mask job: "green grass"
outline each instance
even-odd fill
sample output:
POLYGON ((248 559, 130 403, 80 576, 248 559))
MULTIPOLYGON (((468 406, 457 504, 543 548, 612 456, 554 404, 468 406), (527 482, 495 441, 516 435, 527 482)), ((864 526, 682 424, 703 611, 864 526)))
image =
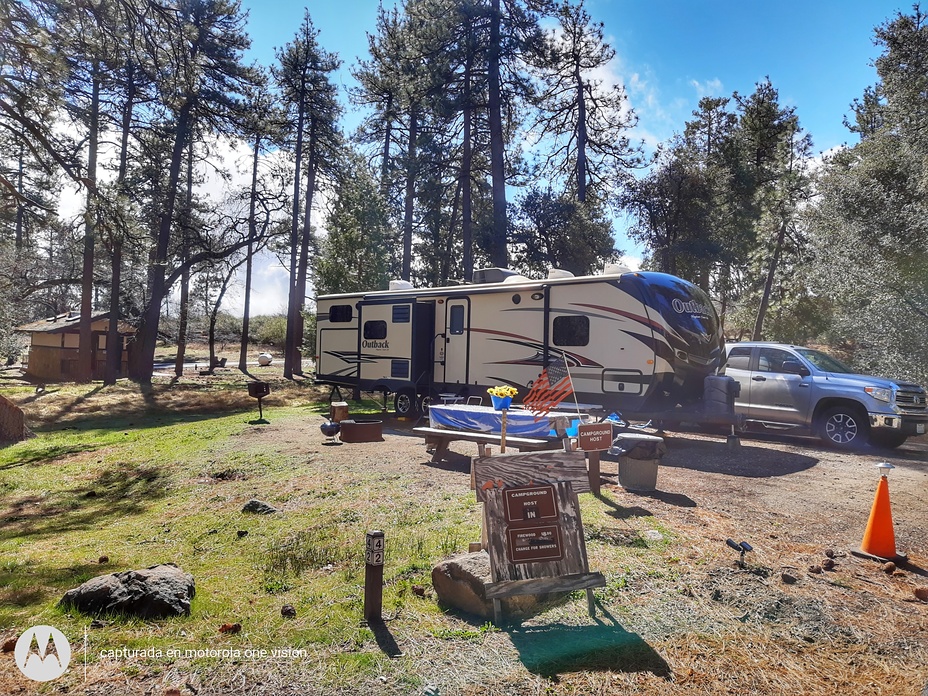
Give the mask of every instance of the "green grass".
MULTIPOLYGON (((422 597, 416 586, 429 587, 432 566, 480 537, 480 513, 471 491, 443 492, 432 499, 409 495, 417 471, 384 473, 372 468, 346 472, 328 469, 321 454, 276 449, 246 436, 261 427, 252 408, 229 413, 159 411, 126 415, 88 413, 35 428, 37 437, 0 450, 0 629, 18 630, 40 623, 52 624, 72 636, 82 635, 94 617, 61 611, 56 604, 66 590, 99 575, 171 561, 196 577, 191 616, 146 623, 117 616, 104 617, 105 626, 88 631, 91 663, 102 651, 122 648, 198 650, 204 647, 250 649, 305 648, 320 656, 320 678, 342 685, 382 673, 389 658, 376 646, 373 631, 363 623, 364 541, 368 529, 383 529, 387 540, 383 609, 406 634, 466 645, 482 641, 493 628, 445 614, 432 596, 422 597), (253 496, 287 508, 284 515, 259 516, 240 513, 242 502, 253 496), (221 635, 217 628, 227 622, 243 624, 239 634, 221 635), (279 608, 286 603, 295 606, 297 618, 282 618, 279 608)), ((674 535, 651 518, 625 519, 611 500, 581 496, 592 568, 606 570, 611 586, 600 595, 620 601, 627 588, 621 569, 659 566, 661 553, 675 545, 674 535), (663 541, 643 540, 637 529, 659 529, 663 541)), ((327 403, 275 407, 270 415, 273 424, 312 423, 329 412, 327 403)), ((352 407, 352 413, 380 413, 379 401, 352 407)), ((142 660, 143 670, 161 670, 170 658, 142 660)), ((415 685, 419 678, 395 661, 393 666, 415 685)), ((583 617, 585 603, 576 600, 569 610, 583 617)), ((218 664, 216 659, 201 658, 195 664, 218 664)), ((125 664, 125 670, 139 671, 139 664, 125 664)))

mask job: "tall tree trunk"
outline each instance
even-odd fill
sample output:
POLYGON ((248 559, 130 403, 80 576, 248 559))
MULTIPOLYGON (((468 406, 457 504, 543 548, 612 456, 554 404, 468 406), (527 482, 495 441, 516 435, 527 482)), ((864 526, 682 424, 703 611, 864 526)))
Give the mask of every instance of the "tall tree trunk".
POLYGON ((168 186, 165 192, 163 209, 159 221, 156 241, 148 271, 149 299, 140 318, 137 339, 133 350, 130 354, 130 376, 137 381, 150 385, 151 380, 162 304, 166 293, 166 269, 171 230, 176 202, 180 172, 185 146, 190 136, 192 102, 188 100, 179 112, 169 168, 168 186))
POLYGON ((305 114, 304 94, 300 93, 296 133, 295 156, 295 166, 290 243, 290 276, 286 333, 284 351, 284 367, 283 371, 285 379, 292 379, 294 372, 294 356, 297 339, 298 304, 296 283, 297 275, 297 263, 299 250, 300 214, 300 193, 303 133, 305 114))
POLYGON ((412 237, 413 219, 415 192, 415 182, 418 168, 415 164, 417 156, 418 120, 417 105, 411 105, 409 116, 409 138, 407 146, 406 181, 403 232, 402 270, 401 277, 408 281, 411 277, 412 237))
POLYGON ((786 221, 781 221, 777 235, 775 247, 769 264, 762 295, 752 335, 752 340, 757 341, 762 341, 764 320, 768 307, 777 268, 782 249, 785 243, 786 231, 786 221))
POLYGON ((17 192, 19 195, 16 202, 15 229, 15 249, 18 251, 22 250, 24 238, 24 228, 25 206, 23 202, 24 192, 24 166, 25 154, 24 145, 20 144, 17 158, 18 162, 17 187, 17 192))
POLYGON ((312 117, 310 126, 309 141, 309 153, 307 159, 307 185, 305 198, 304 219, 296 287, 298 305, 296 316, 296 338, 293 357, 294 363, 293 373, 302 376, 302 343, 304 335, 304 319, 303 315, 308 279, 308 270, 309 264, 308 257, 311 234, 311 213, 315 189, 316 169, 316 119, 312 117))
POLYGON ((504 157, 504 144, 502 124, 501 80, 500 71, 500 27, 501 21, 500 0, 492 0, 490 15, 490 38, 488 66, 489 89, 488 94, 488 115, 490 135, 493 223, 489 249, 492 265, 505 268, 508 264, 507 241, 507 220, 504 157))
POLYGON ((471 90, 472 51, 468 50, 467 60, 465 65, 464 80, 463 146, 460 182, 462 197, 461 207, 462 221, 461 228, 463 251, 463 280, 470 283, 473 279, 474 262, 472 226, 472 169, 473 165, 472 128, 473 108, 471 90))
MULTIPOLYGON (((121 270, 123 242, 119 232, 112 239, 110 296, 108 325, 106 343, 106 352, 107 358, 104 376, 104 385, 115 385, 121 372, 122 354, 122 339, 119 332, 121 279, 121 270)), ((136 91, 133 65, 130 61, 126 68, 127 84, 126 101, 122 109, 120 153, 117 181, 119 194, 122 194, 127 172, 129 135, 136 91)))
POLYGON ((577 200, 581 203, 586 202, 587 176, 587 159, 586 154, 587 136, 586 109, 583 80, 578 66, 574 74, 577 82, 577 99, 578 115, 576 131, 577 141, 577 200))
POLYGON ((177 346, 175 361, 175 375, 179 377, 183 376, 187 339, 189 316, 189 301, 190 269, 186 265, 189 255, 189 229, 192 222, 193 159, 194 155, 194 146, 192 141, 188 149, 187 162, 187 182, 185 206, 181 227, 181 261, 183 268, 181 276, 179 304, 177 346))
POLYGON ((389 95, 385 109, 385 131, 382 150, 381 175, 381 192, 385 200, 388 194, 389 188, 390 151, 392 142, 392 114, 393 94, 389 95))
POLYGON ((99 63, 95 62, 92 68, 92 84, 89 127, 88 165, 87 176, 88 182, 86 204, 84 216, 85 230, 83 249, 83 261, 81 291, 81 313, 79 323, 79 341, 77 375, 77 381, 83 383, 91 382, 93 375, 95 349, 91 323, 93 307, 93 285, 96 203, 96 171, 99 137, 99 113, 100 91, 99 63))
POLYGON ((249 228, 249 240, 247 249, 242 331, 239 360, 239 369, 243 372, 247 370, 247 356, 249 339, 250 319, 250 308, 253 258, 256 233, 256 206, 259 158, 261 145, 261 135, 256 135, 254 143, 254 149, 248 220, 249 228))

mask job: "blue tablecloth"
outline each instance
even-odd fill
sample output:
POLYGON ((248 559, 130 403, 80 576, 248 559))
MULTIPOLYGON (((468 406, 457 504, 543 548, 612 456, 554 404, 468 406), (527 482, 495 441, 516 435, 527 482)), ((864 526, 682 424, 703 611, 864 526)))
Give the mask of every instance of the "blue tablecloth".
MULTIPOLYGON (((452 405, 431 405, 429 409, 430 426, 434 428, 448 428, 456 430, 496 433, 501 433, 502 412, 486 406, 454 404, 452 405)), ((572 434, 576 435, 576 422, 581 420, 577 413, 563 412, 552 412, 536 420, 536 415, 529 411, 520 409, 507 410, 507 435, 534 438, 555 437, 551 420, 558 417, 566 417, 571 424, 572 434)))

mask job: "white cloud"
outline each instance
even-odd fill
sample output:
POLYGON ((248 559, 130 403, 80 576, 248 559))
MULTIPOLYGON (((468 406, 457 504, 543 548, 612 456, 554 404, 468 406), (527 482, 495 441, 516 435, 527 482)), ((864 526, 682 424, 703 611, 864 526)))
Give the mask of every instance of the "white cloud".
POLYGON ((716 97, 724 94, 723 82, 719 78, 714 78, 703 82, 694 79, 690 81, 691 86, 695 89, 698 98, 708 97, 716 97))

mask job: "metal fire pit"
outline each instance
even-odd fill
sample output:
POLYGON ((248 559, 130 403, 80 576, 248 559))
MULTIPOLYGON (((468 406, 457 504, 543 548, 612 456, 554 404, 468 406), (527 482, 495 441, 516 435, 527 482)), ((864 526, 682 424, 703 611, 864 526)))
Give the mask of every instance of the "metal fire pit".
POLYGON ((382 430, 382 421, 378 420, 342 420, 339 424, 341 427, 340 438, 342 442, 349 443, 380 442, 383 441, 382 430))

